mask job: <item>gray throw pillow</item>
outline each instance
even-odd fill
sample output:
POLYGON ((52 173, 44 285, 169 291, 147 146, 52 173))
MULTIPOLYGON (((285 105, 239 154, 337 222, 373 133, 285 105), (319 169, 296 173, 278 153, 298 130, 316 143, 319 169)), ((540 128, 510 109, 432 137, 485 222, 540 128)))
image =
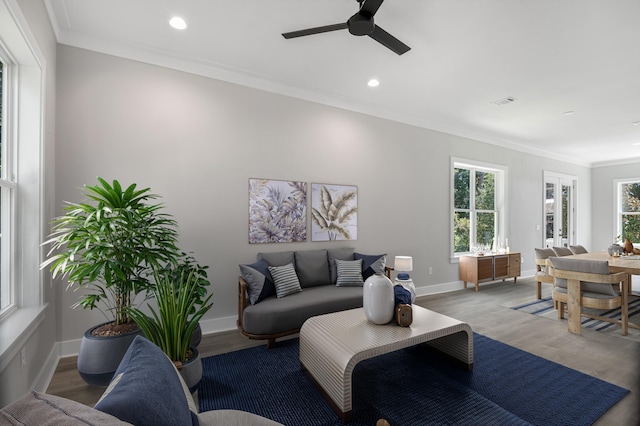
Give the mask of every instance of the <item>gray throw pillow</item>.
POLYGON ((302 288, 312 287, 322 285, 328 285, 330 282, 330 278, 327 249, 319 249, 317 250, 303 250, 294 252, 295 264, 295 269, 302 288))
POLYGON ((279 251, 281 252, 258 253, 257 258, 259 260, 264 260, 270 266, 282 266, 291 263, 295 263, 294 256, 294 251, 279 251))
POLYGON ((253 264, 247 265, 240 264, 239 266, 242 278, 244 279, 248 286, 248 296, 250 304, 256 304, 268 297, 275 294, 275 287, 273 283, 271 275, 268 269, 268 264, 263 260, 259 260, 253 264))
POLYGON ((269 270, 273 278, 277 297, 280 298, 302 291, 299 281, 292 263, 281 266, 269 266, 269 270))
POLYGON ((355 286, 363 286, 364 283, 362 275, 362 259, 354 260, 341 260, 337 259, 335 260, 337 271, 337 277, 336 286, 340 287, 355 286))

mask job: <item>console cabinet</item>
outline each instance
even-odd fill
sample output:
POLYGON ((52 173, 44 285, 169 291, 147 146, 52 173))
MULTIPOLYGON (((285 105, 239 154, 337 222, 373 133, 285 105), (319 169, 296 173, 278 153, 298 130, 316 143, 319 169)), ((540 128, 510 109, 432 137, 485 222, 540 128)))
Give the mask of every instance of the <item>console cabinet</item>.
POLYGON ((475 290, 478 291, 480 282, 489 281, 493 281, 501 279, 513 278, 516 284, 517 278, 521 273, 521 253, 506 253, 504 254, 478 255, 469 255, 460 257, 459 266, 459 279, 463 281, 465 289, 467 286, 467 282, 475 283, 475 290))

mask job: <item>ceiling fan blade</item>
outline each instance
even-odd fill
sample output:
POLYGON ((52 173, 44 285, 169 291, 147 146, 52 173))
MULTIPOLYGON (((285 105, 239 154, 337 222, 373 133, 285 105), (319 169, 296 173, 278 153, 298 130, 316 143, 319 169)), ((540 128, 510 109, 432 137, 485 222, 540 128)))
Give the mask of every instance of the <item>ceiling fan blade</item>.
POLYGON ((384 30, 380 27, 376 25, 373 31, 368 36, 385 46, 399 55, 403 54, 410 50, 410 47, 405 44, 384 30))
POLYGON ((367 14, 372 17, 376 14, 377 11, 380 7, 383 2, 383 0, 365 0, 362 5, 359 12, 361 14, 367 14))
POLYGON ((281 34, 286 39, 287 39, 305 36, 327 32, 346 29, 348 28, 346 21, 345 23, 336 24, 318 27, 295 31, 281 34))

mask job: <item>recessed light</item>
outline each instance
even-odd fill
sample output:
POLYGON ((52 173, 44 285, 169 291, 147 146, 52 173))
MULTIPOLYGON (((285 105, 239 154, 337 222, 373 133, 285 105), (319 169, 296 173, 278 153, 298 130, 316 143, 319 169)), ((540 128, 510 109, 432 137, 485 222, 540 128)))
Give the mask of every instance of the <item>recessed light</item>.
POLYGON ((186 29, 187 25, 185 21, 181 18, 176 16, 170 19, 169 24, 174 28, 180 30, 186 29))
POLYGON ((379 86, 380 83, 379 82, 377 79, 373 79, 369 80, 368 83, 367 83, 369 87, 375 87, 379 86))
POLYGON ((634 146, 640 146, 640 142, 636 142, 636 143, 631 144, 634 146))
POLYGON ((563 114, 563 115, 568 116, 575 114, 575 111, 571 110, 569 111, 565 111, 563 114))
POLYGON ((635 126, 640 126, 640 121, 636 121, 631 123, 634 125, 635 126))

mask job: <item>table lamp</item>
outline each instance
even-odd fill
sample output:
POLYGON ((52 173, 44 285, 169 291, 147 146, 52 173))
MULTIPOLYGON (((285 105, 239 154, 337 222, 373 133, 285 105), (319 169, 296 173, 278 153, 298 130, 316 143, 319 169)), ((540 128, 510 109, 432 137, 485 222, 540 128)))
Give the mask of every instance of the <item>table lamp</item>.
POLYGON ((395 256, 394 263, 394 270, 398 271, 397 277, 394 283, 396 285, 401 285, 411 293, 411 300, 413 304, 415 297, 415 287, 411 278, 408 273, 413 270, 412 260, 412 256, 395 256))

